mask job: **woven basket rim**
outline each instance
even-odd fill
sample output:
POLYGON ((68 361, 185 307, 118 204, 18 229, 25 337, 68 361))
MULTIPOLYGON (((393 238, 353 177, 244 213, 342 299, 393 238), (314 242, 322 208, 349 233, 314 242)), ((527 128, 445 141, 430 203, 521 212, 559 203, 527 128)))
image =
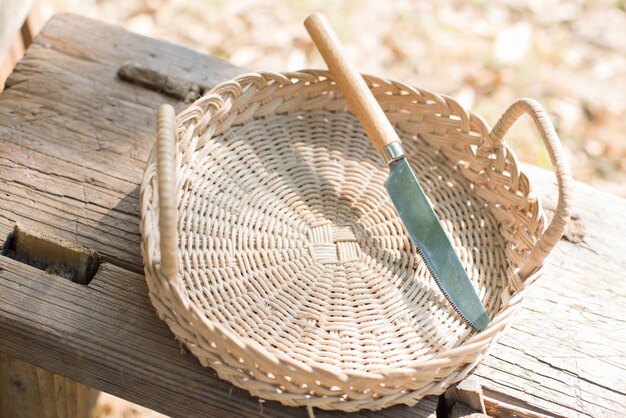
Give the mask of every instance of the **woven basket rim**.
MULTIPOLYGON (((324 364, 324 369, 328 371, 347 378, 364 378, 379 379, 388 376, 397 376, 401 374, 410 374, 424 367, 440 365, 447 357, 462 353, 467 350, 484 344, 483 340, 496 337, 508 324, 502 323, 517 312, 510 307, 517 307, 543 272, 542 267, 528 278, 529 283, 509 301, 510 305, 501 309, 491 321, 486 329, 461 342, 458 346, 439 352, 427 358, 414 361, 414 365, 404 367, 400 369, 393 369, 386 371, 365 371, 345 370, 330 364, 324 364)), ((186 295, 177 287, 170 287, 171 291, 190 314, 195 316, 209 329, 214 329, 230 339, 252 350, 259 355, 267 358, 271 361, 275 359, 287 365, 293 366, 303 370, 310 370, 311 366, 282 352, 271 352, 252 338, 240 336, 225 325, 208 317, 204 311, 188 300, 186 295)), ((160 280, 167 281, 167 277, 161 276, 160 280)), ((495 343, 495 338, 489 344, 495 343)))

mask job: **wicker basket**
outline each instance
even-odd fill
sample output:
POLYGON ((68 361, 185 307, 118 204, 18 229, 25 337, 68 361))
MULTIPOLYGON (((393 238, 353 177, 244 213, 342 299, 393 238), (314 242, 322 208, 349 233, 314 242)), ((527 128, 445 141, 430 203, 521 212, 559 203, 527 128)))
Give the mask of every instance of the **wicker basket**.
POLYGON ((365 76, 366 80, 403 141, 406 154, 453 243, 492 321, 484 332, 477 333, 464 323, 443 297, 405 233, 382 185, 388 172, 325 70, 244 75, 214 88, 176 117, 165 111, 159 113, 158 143, 149 159, 141 188, 142 248, 151 300, 163 320, 204 366, 214 368, 219 376, 259 397, 293 405, 350 411, 384 408, 399 403, 412 405, 425 395, 439 394, 472 371, 511 321, 529 287, 540 274, 543 261, 560 238, 569 217, 570 176, 556 133, 539 104, 526 98, 513 104, 490 131, 485 122, 450 98, 396 82, 365 76), (539 201, 502 136, 524 112, 532 118, 550 154, 559 184, 558 207, 549 227, 539 201))

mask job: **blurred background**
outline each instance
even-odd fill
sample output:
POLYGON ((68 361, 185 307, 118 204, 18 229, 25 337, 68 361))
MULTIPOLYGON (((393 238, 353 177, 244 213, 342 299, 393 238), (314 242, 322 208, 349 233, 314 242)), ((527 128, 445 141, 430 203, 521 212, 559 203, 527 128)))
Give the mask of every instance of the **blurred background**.
MULTIPOLYGON (((626 0, 506 0, 502 1, 470 0, 427 1, 409 0, 380 1, 300 0, 40 0, 33 4, 31 17, 33 33, 55 12, 72 12, 120 25, 134 32, 167 40, 207 54, 218 56, 249 69, 281 71, 325 67, 302 26, 305 17, 315 11, 322 11, 328 16, 346 47, 348 54, 361 71, 405 82, 456 98, 466 108, 480 115, 492 126, 511 102, 520 97, 534 97, 545 106, 565 147, 576 179, 626 198, 626 0)), ((509 138, 521 161, 547 168, 551 166, 542 145, 528 120, 515 126, 509 138)), ((98 411, 99 417, 160 416, 105 395, 98 411)), ((19 47, 5 54, 5 66, 10 68, 19 57, 19 47)))
MULTIPOLYGON (((303 19, 315 10, 326 13, 345 44, 349 55, 361 71, 409 83, 454 97, 468 109, 481 115, 491 126, 511 102, 520 97, 534 97, 546 107, 566 148, 576 178, 604 190, 626 197, 626 0, 508 0, 502 1, 472 0, 426 1, 410 0, 379 1, 301 0, 41 0, 33 3, 41 23, 56 12, 73 12, 120 25, 134 32, 171 41, 199 51, 218 56, 250 69, 279 71, 325 67, 302 26, 303 19)), ((508 138, 522 161, 548 168, 550 161, 528 121, 517 124, 508 138)))

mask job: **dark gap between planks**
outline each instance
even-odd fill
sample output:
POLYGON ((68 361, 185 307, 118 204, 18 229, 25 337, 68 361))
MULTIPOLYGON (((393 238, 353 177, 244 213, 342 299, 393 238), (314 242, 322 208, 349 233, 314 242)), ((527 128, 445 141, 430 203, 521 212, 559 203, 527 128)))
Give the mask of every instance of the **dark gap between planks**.
POLYGON ((97 251, 62 239, 54 235, 16 223, 13 231, 7 238, 2 246, 1 253, 2 255, 44 271, 49 274, 57 275, 79 284, 87 285, 95 275, 102 261, 97 251))

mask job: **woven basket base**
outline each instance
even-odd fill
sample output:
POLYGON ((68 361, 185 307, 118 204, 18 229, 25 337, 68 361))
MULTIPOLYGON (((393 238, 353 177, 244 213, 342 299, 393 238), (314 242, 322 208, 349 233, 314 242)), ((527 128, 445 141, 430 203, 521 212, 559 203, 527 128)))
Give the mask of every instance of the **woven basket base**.
MULTIPOLYGON (((211 139, 178 174, 183 196, 179 201, 179 250, 181 270, 188 298, 212 320, 224 324, 242 337, 252 339, 271 352, 280 352, 304 363, 331 365, 348 372, 384 372, 409 366, 462 343, 473 333, 445 300, 407 236, 382 184, 389 173, 351 113, 320 111, 299 111, 253 119, 211 139)), ((490 315, 499 311, 500 294, 507 278, 504 241, 489 207, 472 193, 472 186, 446 158, 409 133, 399 131, 407 156, 490 315)))

